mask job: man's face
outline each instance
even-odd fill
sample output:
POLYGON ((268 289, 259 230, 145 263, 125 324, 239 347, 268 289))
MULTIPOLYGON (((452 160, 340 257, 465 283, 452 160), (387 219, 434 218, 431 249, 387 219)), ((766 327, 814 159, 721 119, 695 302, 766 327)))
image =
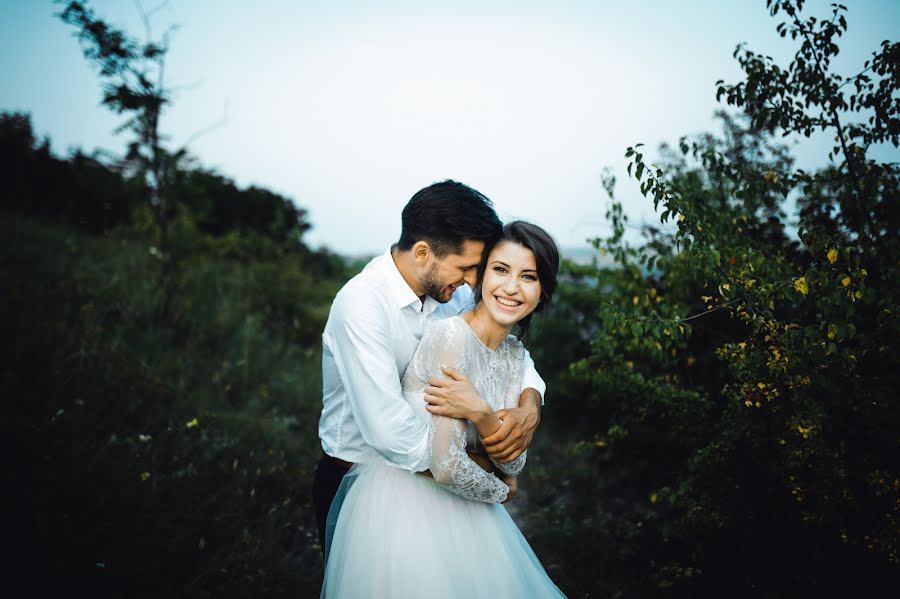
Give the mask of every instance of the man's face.
POLYGON ((449 254, 441 259, 433 258, 430 265, 422 277, 420 284, 424 294, 430 296, 440 303, 445 303, 450 300, 455 289, 465 283, 474 286, 477 278, 477 268, 480 263, 484 246, 483 241, 465 240, 461 253, 457 254, 449 254))

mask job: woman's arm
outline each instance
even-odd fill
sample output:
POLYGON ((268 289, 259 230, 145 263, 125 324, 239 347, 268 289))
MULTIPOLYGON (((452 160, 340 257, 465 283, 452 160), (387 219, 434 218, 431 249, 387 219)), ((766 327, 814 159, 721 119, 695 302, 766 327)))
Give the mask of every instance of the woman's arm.
POLYGON ((502 503, 508 498, 509 487, 494 475, 488 472, 466 452, 466 421, 439 416, 432 416, 430 426, 431 463, 430 469, 436 483, 461 496, 469 499, 491 503, 502 503))
POLYGON ((527 457, 527 450, 521 453, 517 458, 509 462, 503 462, 495 458, 489 454, 489 458, 493 465, 501 472, 506 475, 513 476, 518 476, 524 468, 527 457))
POLYGON ((441 364, 439 373, 430 376, 424 389, 427 410, 432 414, 471 421, 482 438, 497 432, 502 423, 495 414, 489 403, 481 397, 478 391, 465 375, 455 368, 441 364))
MULTIPOLYGON (((500 503, 506 500, 509 490, 508 486, 495 476, 487 471, 466 452, 467 424, 465 420, 431 414, 428 425, 430 456, 429 468, 435 481, 452 492, 469 499, 491 503, 500 503)), ((416 373, 416 379, 421 381, 424 393, 425 382, 431 375, 441 375, 443 365, 448 365, 456 369, 465 369, 466 351, 471 335, 466 329, 467 325, 460 319, 449 319, 436 324, 426 331, 409 367, 416 373)), ((486 405, 486 412, 491 409, 481 400, 486 405)))
MULTIPOLYGON (((513 500, 517 494, 518 488, 518 474, 510 472, 506 464, 498 464, 491 458, 482 454, 468 452, 469 456, 484 470, 493 474, 499 478, 508 488, 507 498, 501 503, 507 503, 513 500)), ((524 453, 521 457, 522 463, 518 471, 524 467, 524 453)))
POLYGON ((492 474, 496 473, 498 469, 491 459, 487 456, 477 453, 467 451, 467 453, 472 460, 481 468, 487 472, 492 474))
MULTIPOLYGON (((495 474, 498 470, 498 468, 490 458, 482 454, 467 451, 468 456, 480 467, 488 473, 495 474)), ((430 470, 426 470, 416 473, 427 478, 434 478, 430 470)), ((500 478, 506 482, 506 476, 500 476, 500 478)))
POLYGON ((498 461, 508 462, 516 459, 530 444, 540 420, 542 397, 538 391, 532 388, 526 388, 521 393, 518 406, 493 412, 487 402, 482 399, 470 381, 456 369, 444 366, 441 371, 445 376, 433 375, 425 388, 426 409, 432 414, 449 417, 467 419, 473 422, 489 454, 498 461))

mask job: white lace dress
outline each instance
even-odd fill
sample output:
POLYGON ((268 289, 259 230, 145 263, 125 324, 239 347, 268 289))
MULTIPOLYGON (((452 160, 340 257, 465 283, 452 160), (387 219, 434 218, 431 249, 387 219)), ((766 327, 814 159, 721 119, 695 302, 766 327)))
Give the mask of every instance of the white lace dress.
MULTIPOLYGON (((453 367, 464 373, 495 410, 517 406, 521 385, 524 348, 510 335, 495 352, 485 346, 462 317, 451 317, 428 326, 401 383, 405 398, 429 425, 432 479, 396 468, 383 461, 356 465, 345 477, 329 515, 326 570, 322 598, 492 598, 563 597, 500 502, 505 501, 509 488, 497 477, 482 470, 465 451, 480 451, 478 436, 469 422, 431 415, 426 410, 422 392, 430 375, 441 375, 441 364, 453 367)), ((512 463, 495 465, 508 474, 519 474, 527 460, 524 453, 512 463)))

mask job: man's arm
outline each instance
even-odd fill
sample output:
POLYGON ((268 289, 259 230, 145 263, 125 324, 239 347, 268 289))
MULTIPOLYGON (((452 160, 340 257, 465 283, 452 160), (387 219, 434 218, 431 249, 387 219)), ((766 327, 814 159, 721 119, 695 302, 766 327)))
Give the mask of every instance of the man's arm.
POLYGON ((396 467, 418 472, 428 468, 429 455, 427 426, 415 414, 412 407, 403 399, 389 327, 390 317, 388 312, 391 308, 375 298, 358 290, 345 288, 333 304, 328 328, 330 347, 357 424, 365 442, 396 467))
POLYGON ((501 410, 495 413, 502 421, 501 427, 492 435, 482 438, 482 442, 487 452, 497 461, 507 463, 515 460, 527 449, 540 422, 542 398, 536 389, 528 388, 520 393, 519 407, 501 410))
MULTIPOLYGON (((513 461, 527 449, 540 422, 543 399, 539 390, 530 386, 523 389, 520 395, 518 407, 499 410, 492 416, 485 413, 485 403, 469 380, 455 369, 445 367, 444 372, 449 378, 431 377, 425 390, 426 409, 433 414, 471 420, 478 431, 486 450, 495 460, 506 463, 513 461)), ((523 385, 534 385, 545 390, 545 384, 534 368, 533 362, 528 355, 523 385)))

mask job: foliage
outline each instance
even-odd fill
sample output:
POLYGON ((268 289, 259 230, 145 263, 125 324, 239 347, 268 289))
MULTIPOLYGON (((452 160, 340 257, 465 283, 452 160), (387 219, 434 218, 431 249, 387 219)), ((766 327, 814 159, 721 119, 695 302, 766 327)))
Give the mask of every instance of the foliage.
POLYGON ((171 101, 171 91, 166 84, 165 75, 166 56, 169 50, 171 27, 158 39, 153 39, 150 16, 137 3, 145 28, 147 40, 143 44, 96 16, 88 2, 71 0, 57 16, 65 23, 74 26, 85 57, 98 68, 103 90, 102 104, 116 113, 129 115, 118 131, 131 131, 133 136, 121 166, 129 170, 145 184, 147 198, 157 227, 161 275, 161 314, 167 316, 173 290, 175 259, 170 238, 173 213, 169 192, 171 178, 187 156, 185 147, 173 152, 165 147, 160 122, 165 106, 171 101))
MULTIPOLYGON (((885 41, 859 74, 844 78, 830 69, 838 38, 846 29, 845 8, 835 4, 831 19, 801 18, 801 2, 770 2, 771 13, 789 15, 777 29, 801 43, 788 69, 739 46, 736 54, 747 79, 735 85, 719 84, 719 95, 745 112, 740 116, 721 115, 725 135, 680 140, 678 151, 663 147, 660 165, 648 164, 641 144, 627 149, 628 171, 660 213, 661 225, 645 227, 643 244, 633 248, 625 239, 626 215, 614 199, 607 214, 614 232, 594 245, 615 260, 615 267, 568 267, 568 275, 593 295, 595 310, 563 304, 557 310, 594 324, 588 352, 564 376, 587 388, 603 428, 589 441, 571 446, 565 458, 580 465, 566 482, 582 492, 601 481, 591 500, 542 497, 551 507, 566 502, 568 545, 563 562, 595 555, 603 566, 572 583, 582 592, 759 597, 858 594, 897 583, 900 503, 900 476, 895 457, 900 435, 900 407, 896 402, 900 289, 897 164, 879 163, 870 156, 875 143, 897 145, 900 128, 900 44, 885 41), (794 169, 789 154, 773 135, 834 133, 830 165, 813 173, 794 169)), ((538 547, 554 534, 535 523, 538 547)))
POLYGON ((96 158, 76 151, 69 161, 53 157, 47 140, 37 143, 29 115, 21 113, 0 113, 0 176, 4 183, 3 207, 7 209, 68 223, 88 232, 96 234, 130 220, 131 211, 142 202, 143 191, 140 185, 123 177, 96 158))
POLYGON ((312 251, 301 242, 305 212, 287 199, 262 189, 239 189, 228 179, 207 171, 180 171, 172 188, 174 203, 173 239, 182 257, 169 319, 159 321, 153 292, 160 261, 152 219, 138 183, 105 164, 77 152, 68 160, 52 156, 47 143, 36 144, 27 115, 0 115, 0 163, 5 183, 15 192, 3 197, 1 234, 8 245, 0 260, 4 284, 2 377, 5 401, 2 434, 11 443, 9 512, 16 515, 11 529, 14 549, 12 587, 20 586, 26 595, 47 596, 75 588, 94 596, 304 596, 317 594, 322 563, 309 499, 312 468, 320 454, 316 431, 320 390, 320 335, 331 299, 349 273, 341 259, 324 250, 312 251))

